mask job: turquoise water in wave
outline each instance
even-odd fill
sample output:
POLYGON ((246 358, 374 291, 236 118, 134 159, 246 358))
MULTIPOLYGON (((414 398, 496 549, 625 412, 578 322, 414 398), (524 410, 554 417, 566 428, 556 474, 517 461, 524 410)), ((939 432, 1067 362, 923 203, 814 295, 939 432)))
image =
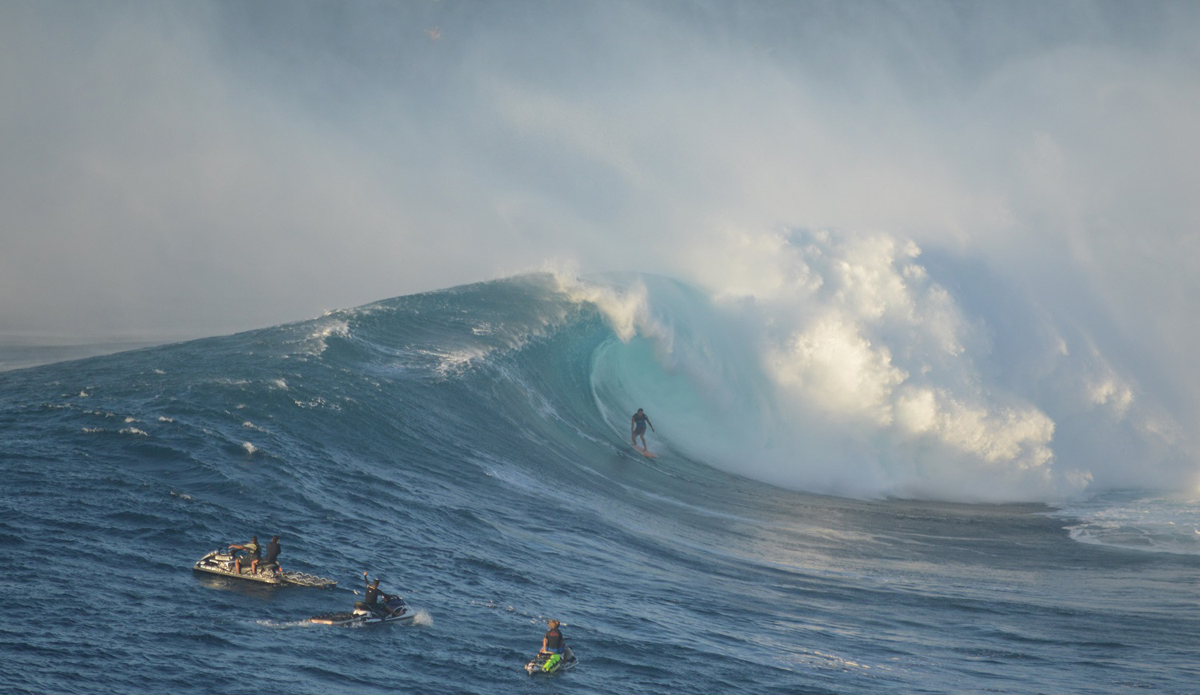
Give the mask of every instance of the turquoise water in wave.
POLYGON ((680 421, 694 420, 711 383, 666 360, 644 336, 620 336, 592 303, 569 300, 545 278, 531 277, 406 297, 265 330, 0 373, 0 545, 9 561, 0 579, 0 691, 20 693, 654 693, 1192 693, 1200 676, 1200 553, 1176 520, 1194 518, 1195 505, 1126 493, 1058 510, 1035 504, 985 505, 887 500, 859 501, 789 491, 723 472, 688 451, 680 421), (336 578, 337 589, 270 588, 192 573, 191 565, 211 548, 281 534, 284 567, 336 578), (365 569, 419 609, 416 624, 342 629, 303 623, 306 616, 350 607, 365 569), (582 663, 570 673, 532 680, 523 671, 551 616, 559 618, 582 663), (645 405, 658 430, 647 438, 660 457, 647 461, 627 445, 629 413, 645 405), (676 400, 646 401, 657 390, 676 400))

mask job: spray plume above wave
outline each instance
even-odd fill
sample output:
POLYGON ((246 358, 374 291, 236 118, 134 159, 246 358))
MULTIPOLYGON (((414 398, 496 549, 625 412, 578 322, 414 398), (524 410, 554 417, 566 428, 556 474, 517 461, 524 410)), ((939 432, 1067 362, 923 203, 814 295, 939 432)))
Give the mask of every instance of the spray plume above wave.
MULTIPOLYGON (((1159 404, 1142 402, 1133 379, 1118 372, 1092 344, 1049 323, 1032 303, 1015 315, 1012 297, 1004 299, 1004 316, 971 313, 923 263, 917 245, 885 236, 797 230, 772 237, 738 240, 729 265, 755 270, 722 288, 703 290, 651 277, 602 286, 559 280, 571 297, 597 304, 623 343, 599 349, 593 376, 598 393, 624 393, 668 424, 670 446, 726 470, 794 489, 857 496, 893 496, 969 500, 1058 500, 1101 490, 1150 486, 1178 490, 1190 487, 1189 442, 1159 404)), ((938 268, 952 280, 952 260, 940 259, 938 268)))

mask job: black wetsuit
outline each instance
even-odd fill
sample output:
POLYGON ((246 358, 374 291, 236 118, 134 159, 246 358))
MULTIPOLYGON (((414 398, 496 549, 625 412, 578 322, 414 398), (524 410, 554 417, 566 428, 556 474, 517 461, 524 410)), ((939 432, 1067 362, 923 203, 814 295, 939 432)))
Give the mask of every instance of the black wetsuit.
POLYGON ((277 564, 277 559, 281 551, 280 543, 271 540, 266 547, 266 556, 260 564, 264 566, 269 566, 277 564))
POLYGON ((552 628, 545 633, 545 648, 554 653, 562 654, 565 644, 564 638, 558 628, 552 628))
POLYGON ((365 593, 363 604, 371 611, 377 615, 386 616, 389 612, 384 605, 378 601, 383 596, 383 592, 374 587, 368 586, 365 593))

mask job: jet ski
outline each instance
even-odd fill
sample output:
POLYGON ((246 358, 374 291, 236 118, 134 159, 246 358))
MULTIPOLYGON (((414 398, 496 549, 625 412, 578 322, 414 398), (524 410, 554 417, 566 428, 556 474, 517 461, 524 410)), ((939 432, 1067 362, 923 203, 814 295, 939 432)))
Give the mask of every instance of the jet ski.
POLYGON ((195 563, 193 570, 272 585, 292 585, 321 588, 329 588, 338 583, 334 580, 300 572, 281 571, 276 563, 267 568, 260 565, 253 573, 249 569, 249 562, 246 562, 241 573, 235 572, 235 554, 227 550, 213 550, 195 563))
POLYGON ((564 650, 564 654, 539 653, 524 666, 528 675, 549 674, 572 669, 578 664, 578 659, 569 647, 564 650))
POLYGON ((326 625, 347 626, 370 625, 395 622, 411 622, 417 613, 399 596, 383 594, 375 611, 362 602, 356 602, 354 610, 350 612, 326 613, 309 618, 309 622, 326 625))

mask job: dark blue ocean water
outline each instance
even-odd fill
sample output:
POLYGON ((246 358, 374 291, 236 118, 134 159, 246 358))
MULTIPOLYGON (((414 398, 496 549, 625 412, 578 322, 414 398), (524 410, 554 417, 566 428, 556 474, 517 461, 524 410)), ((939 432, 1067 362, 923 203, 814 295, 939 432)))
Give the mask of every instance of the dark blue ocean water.
POLYGON ((533 276, 390 300, 305 322, 234 335, 0 373, 0 545, 7 563, 0 577, 0 692, 31 693, 847 693, 1192 693, 1200 691, 1200 554, 1102 541, 1123 522, 1098 523, 1111 501, 1064 513, 1037 504, 981 505, 892 500, 859 501, 787 491, 726 473, 681 452, 669 409, 650 410, 659 459, 644 459, 627 444, 629 414, 642 403, 627 386, 674 378, 642 336, 621 340, 594 305, 565 297, 545 278, 533 276), (211 549, 250 538, 282 535, 284 567, 336 578, 337 589, 274 588, 192 573, 191 564, 211 549), (352 629, 306 624, 306 616, 350 607, 366 570, 421 611, 415 624, 352 629), (559 618, 582 664, 570 673, 530 679, 521 668, 537 647, 549 617, 559 618))

